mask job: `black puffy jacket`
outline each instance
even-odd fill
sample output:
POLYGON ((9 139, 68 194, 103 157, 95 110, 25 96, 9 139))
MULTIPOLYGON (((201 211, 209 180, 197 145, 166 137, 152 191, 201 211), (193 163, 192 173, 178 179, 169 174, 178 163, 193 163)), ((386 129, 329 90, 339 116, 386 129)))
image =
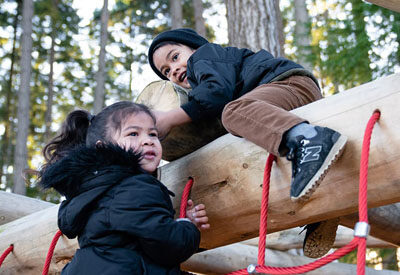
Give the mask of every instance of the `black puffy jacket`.
POLYGON ((71 262, 64 267, 62 274, 98 274, 180 274, 179 264, 189 258, 198 248, 200 240, 200 232, 193 223, 186 221, 174 221, 174 212, 168 189, 153 176, 142 171, 138 164, 138 156, 131 152, 127 152, 116 146, 108 146, 103 148, 93 148, 81 147, 74 150, 67 156, 45 169, 40 182, 46 188, 53 187, 62 194, 66 196, 60 207, 58 215, 58 225, 63 234, 70 238, 78 237, 80 247, 77 251, 71 262))
POLYGON ((318 86, 318 83, 314 76, 300 65, 294 62, 284 58, 274 58, 269 52, 262 50, 255 53, 248 49, 241 49, 233 47, 221 47, 219 44, 207 43, 196 50, 189 59, 187 65, 187 77, 192 89, 189 93, 189 102, 181 106, 186 113, 195 121, 206 118, 220 117, 224 106, 231 101, 236 99, 260 85, 284 79, 292 75, 305 75, 311 77, 318 86))

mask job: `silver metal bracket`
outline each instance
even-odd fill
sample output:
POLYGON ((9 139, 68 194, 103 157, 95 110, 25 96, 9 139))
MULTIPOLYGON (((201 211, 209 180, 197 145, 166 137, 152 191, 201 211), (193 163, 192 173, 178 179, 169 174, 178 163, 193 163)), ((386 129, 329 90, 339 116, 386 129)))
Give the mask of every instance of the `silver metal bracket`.
POLYGON ((370 225, 368 223, 364 222, 357 222, 354 229, 354 236, 359 237, 367 238, 368 234, 369 236, 370 229, 370 225))
POLYGON ((256 265, 252 264, 250 264, 247 268, 248 275, 249 274, 256 274, 256 265))

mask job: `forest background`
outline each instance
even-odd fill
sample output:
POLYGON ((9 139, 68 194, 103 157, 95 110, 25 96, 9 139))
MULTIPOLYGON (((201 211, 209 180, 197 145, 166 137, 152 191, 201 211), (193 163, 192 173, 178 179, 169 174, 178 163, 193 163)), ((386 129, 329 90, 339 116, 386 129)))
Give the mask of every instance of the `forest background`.
MULTIPOLYGON (((269 0, 265 1, 245 0, 162 0, 154 1, 134 0, 118 0, 80 1, 88 3, 101 3, 91 14, 77 9, 77 3, 72 0, 0 0, 0 190, 21 194, 53 202, 59 202, 60 198, 54 191, 44 192, 37 187, 33 173, 23 175, 26 170, 37 170, 43 163, 41 151, 48 140, 55 135, 67 113, 77 108, 82 108, 96 113, 104 106, 120 100, 133 100, 150 81, 158 79, 147 64, 147 49, 154 35, 171 28, 184 27, 193 28, 213 42, 256 50, 263 48, 278 56, 284 56, 297 62, 314 72, 326 97, 389 74, 400 72, 400 14, 359 0, 305 0, 287 1, 269 0)), ((382 265, 387 269, 399 269, 396 250, 376 250, 376 257, 371 258, 370 265, 382 265)), ((345 261, 353 261, 351 254, 345 261)))

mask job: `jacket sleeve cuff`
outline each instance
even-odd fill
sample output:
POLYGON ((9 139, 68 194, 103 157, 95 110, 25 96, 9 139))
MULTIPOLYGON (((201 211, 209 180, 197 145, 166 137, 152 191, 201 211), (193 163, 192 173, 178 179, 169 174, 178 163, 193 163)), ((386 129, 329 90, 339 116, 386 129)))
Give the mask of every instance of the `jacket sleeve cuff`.
POLYGON ((178 222, 185 221, 192 223, 190 219, 186 218, 179 218, 175 220, 178 222))
POLYGON ((181 107, 188 115, 192 120, 193 121, 199 121, 203 116, 202 107, 194 101, 192 100, 182 105, 181 107))

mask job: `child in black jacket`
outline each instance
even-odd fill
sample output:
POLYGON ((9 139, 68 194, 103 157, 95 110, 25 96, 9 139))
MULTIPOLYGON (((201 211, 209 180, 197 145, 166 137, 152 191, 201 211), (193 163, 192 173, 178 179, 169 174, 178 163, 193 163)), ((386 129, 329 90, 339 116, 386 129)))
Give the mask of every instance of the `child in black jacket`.
POLYGON ((63 234, 70 238, 78 237, 80 247, 70 263, 64 267, 62 274, 174 274, 181 274, 179 264, 187 259, 198 250, 200 239, 200 229, 209 229, 208 220, 203 203, 195 206, 189 199, 187 213, 188 218, 174 220, 174 212, 170 196, 171 192, 152 175, 160 162, 162 150, 158 137, 155 118, 146 106, 129 102, 118 102, 106 108, 97 115, 92 117, 87 111, 78 110, 70 113, 63 125, 62 132, 43 149, 47 163, 41 170, 40 184, 46 188, 52 187, 67 198, 61 204, 58 215, 58 225, 63 234))
MULTIPOLYGON (((286 156, 292 163, 292 177, 290 194, 292 201, 306 201, 316 189, 333 162, 337 160, 344 148, 347 138, 332 129, 312 125, 289 111, 322 98, 318 84, 314 76, 300 65, 284 58, 275 58, 268 52, 264 50, 255 53, 247 49, 240 49, 233 47, 224 47, 210 43, 191 29, 176 29, 164 32, 155 37, 149 49, 148 56, 149 62, 155 73, 161 77, 185 88, 190 89, 188 102, 179 108, 166 112, 156 112, 157 124, 161 136, 165 136, 171 128, 192 121, 221 118, 225 128, 232 134, 243 137, 262 147, 274 155, 286 156)), ((314 253, 310 252, 308 256, 321 256, 314 253)))

